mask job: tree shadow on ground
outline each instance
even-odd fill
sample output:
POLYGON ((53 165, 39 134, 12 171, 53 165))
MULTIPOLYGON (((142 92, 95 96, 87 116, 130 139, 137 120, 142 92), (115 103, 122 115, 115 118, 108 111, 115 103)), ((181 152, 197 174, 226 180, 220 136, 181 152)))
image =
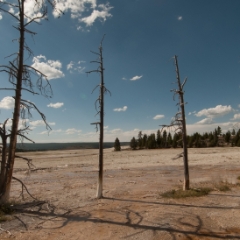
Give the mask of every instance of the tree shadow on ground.
MULTIPOLYGON (((176 240, 180 235, 184 239, 192 239, 196 238, 209 239, 240 239, 240 228, 229 228, 221 231, 211 230, 211 225, 207 228, 204 226, 202 218, 191 210, 191 215, 187 214, 185 216, 180 214, 171 216, 174 222, 157 223, 153 220, 151 221, 147 221, 142 214, 137 211, 132 210, 137 203, 143 204, 143 207, 149 204, 154 204, 167 206, 173 205, 178 207, 197 208, 230 209, 237 209, 232 207, 206 206, 201 206, 181 204, 166 203, 146 201, 114 198, 108 198, 106 197, 100 201, 107 204, 102 207, 95 207, 99 204, 96 199, 91 206, 83 207, 79 207, 69 210, 59 209, 53 206, 43 206, 47 203, 36 205, 30 203, 16 206, 16 208, 19 214, 18 218, 22 223, 24 216, 30 216, 36 219, 37 224, 34 229, 44 229, 46 230, 61 229, 72 223, 83 223, 78 227, 84 229, 84 223, 91 223, 96 224, 102 227, 107 226, 112 226, 123 227, 123 232, 130 233, 124 237, 125 239, 142 234, 147 231, 150 231, 153 237, 157 235, 166 234, 170 235, 172 240, 176 240), (115 202, 130 202, 134 205, 123 206, 120 209, 116 210, 109 208, 113 200, 115 202), (133 231, 127 230, 129 227, 133 231), (86 209, 90 207, 90 211, 86 209), (54 226, 55 222, 57 226, 54 226)), ((160 216, 162 219, 164 216, 160 216)))

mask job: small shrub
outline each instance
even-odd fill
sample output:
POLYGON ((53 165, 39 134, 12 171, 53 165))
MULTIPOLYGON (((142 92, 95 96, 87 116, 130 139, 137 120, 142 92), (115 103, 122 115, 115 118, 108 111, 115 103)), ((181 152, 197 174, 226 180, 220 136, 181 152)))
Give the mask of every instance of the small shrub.
POLYGON ((240 180, 240 176, 238 176, 237 179, 240 180))
POLYGON ((224 184, 220 184, 222 185, 217 186, 217 189, 220 191, 227 192, 225 191, 230 191, 231 190, 229 186, 224 184))
POLYGON ((9 215, 13 213, 15 211, 11 208, 10 204, 0 204, 0 222, 6 221, 11 219, 10 218, 9 216, 6 215, 9 215))
POLYGON ((176 199, 190 197, 198 197, 203 196, 208 194, 213 190, 210 188, 197 188, 199 189, 195 189, 185 190, 185 191, 180 189, 178 190, 174 190, 168 191, 160 195, 163 197, 166 198, 174 198, 176 199))

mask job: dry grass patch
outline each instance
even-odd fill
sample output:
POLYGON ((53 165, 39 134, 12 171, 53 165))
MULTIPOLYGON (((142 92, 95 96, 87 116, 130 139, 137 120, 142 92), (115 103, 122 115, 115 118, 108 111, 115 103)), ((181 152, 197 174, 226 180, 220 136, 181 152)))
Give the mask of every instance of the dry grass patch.
POLYGON ((231 189, 228 184, 220 184, 216 186, 217 190, 224 192, 228 191, 232 190, 231 189))
POLYGON ((194 197, 199 197, 204 196, 209 194, 213 189, 209 188, 205 187, 207 188, 201 188, 185 190, 185 191, 180 189, 176 190, 171 190, 166 192, 160 195, 163 197, 166 198, 172 198, 177 199, 181 198, 194 197))

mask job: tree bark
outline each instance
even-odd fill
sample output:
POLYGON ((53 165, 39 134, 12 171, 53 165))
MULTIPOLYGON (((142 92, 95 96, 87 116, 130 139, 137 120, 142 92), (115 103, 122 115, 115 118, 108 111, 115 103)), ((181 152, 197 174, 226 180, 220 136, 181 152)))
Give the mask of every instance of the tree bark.
POLYGON ((102 46, 100 46, 100 69, 101 75, 100 94, 100 130, 99 149, 99 174, 97 192, 96 197, 99 199, 103 197, 103 192, 102 194, 103 188, 103 148, 104 130, 104 72, 103 63, 102 50, 102 46))
POLYGON ((4 184, 3 184, 1 189, 0 190, 1 191, 0 202, 4 203, 8 201, 9 200, 11 184, 12 177, 15 157, 17 138, 18 127, 20 115, 21 94, 22 88, 22 81, 23 69, 24 49, 24 0, 20 1, 19 2, 19 29, 20 33, 19 46, 19 51, 17 60, 18 60, 17 78, 16 80, 15 101, 12 125, 9 148, 8 157, 6 168, 6 172, 4 184))
POLYGON ((183 190, 189 190, 190 183, 189 178, 189 174, 188 159, 187 139, 186 123, 185 116, 185 111, 184 104, 185 106, 184 99, 183 94, 184 94, 180 80, 179 70, 178 65, 177 56, 174 56, 176 68, 176 72, 178 85, 179 89, 179 102, 181 110, 182 120, 182 134, 183 152, 184 171, 184 179, 183 190))

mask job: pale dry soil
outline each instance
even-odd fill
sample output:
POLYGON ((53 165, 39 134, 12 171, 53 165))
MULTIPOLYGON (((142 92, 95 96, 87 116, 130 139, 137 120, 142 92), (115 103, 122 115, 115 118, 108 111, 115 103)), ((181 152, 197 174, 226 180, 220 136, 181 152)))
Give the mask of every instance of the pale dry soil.
POLYGON ((21 195, 21 185, 16 181, 12 182, 11 198, 15 201, 14 205, 17 210, 10 217, 10 221, 2 222, 0 227, 0 239, 31 239, 35 240, 72 239, 172 239, 240 239, 240 187, 237 178, 240 174, 240 148, 208 148, 204 149, 189 149, 189 159, 190 183, 192 188, 196 188, 209 186, 216 189, 204 197, 180 199, 166 199, 161 197, 161 193, 168 190, 181 188, 183 178, 183 159, 172 160, 182 149, 139 150, 135 151, 127 150, 115 153, 112 148, 104 150, 104 182, 103 199, 99 200, 95 199, 98 171, 98 150, 79 150, 32 152, 21 154, 26 157, 32 158, 35 165, 39 170, 29 173, 25 162, 17 159, 15 165, 14 176, 22 180, 26 185, 33 196, 39 200, 47 202, 43 203, 33 200, 24 190, 24 200, 21 195), (219 192, 216 187, 221 181, 231 183, 231 190, 226 192, 219 192))

